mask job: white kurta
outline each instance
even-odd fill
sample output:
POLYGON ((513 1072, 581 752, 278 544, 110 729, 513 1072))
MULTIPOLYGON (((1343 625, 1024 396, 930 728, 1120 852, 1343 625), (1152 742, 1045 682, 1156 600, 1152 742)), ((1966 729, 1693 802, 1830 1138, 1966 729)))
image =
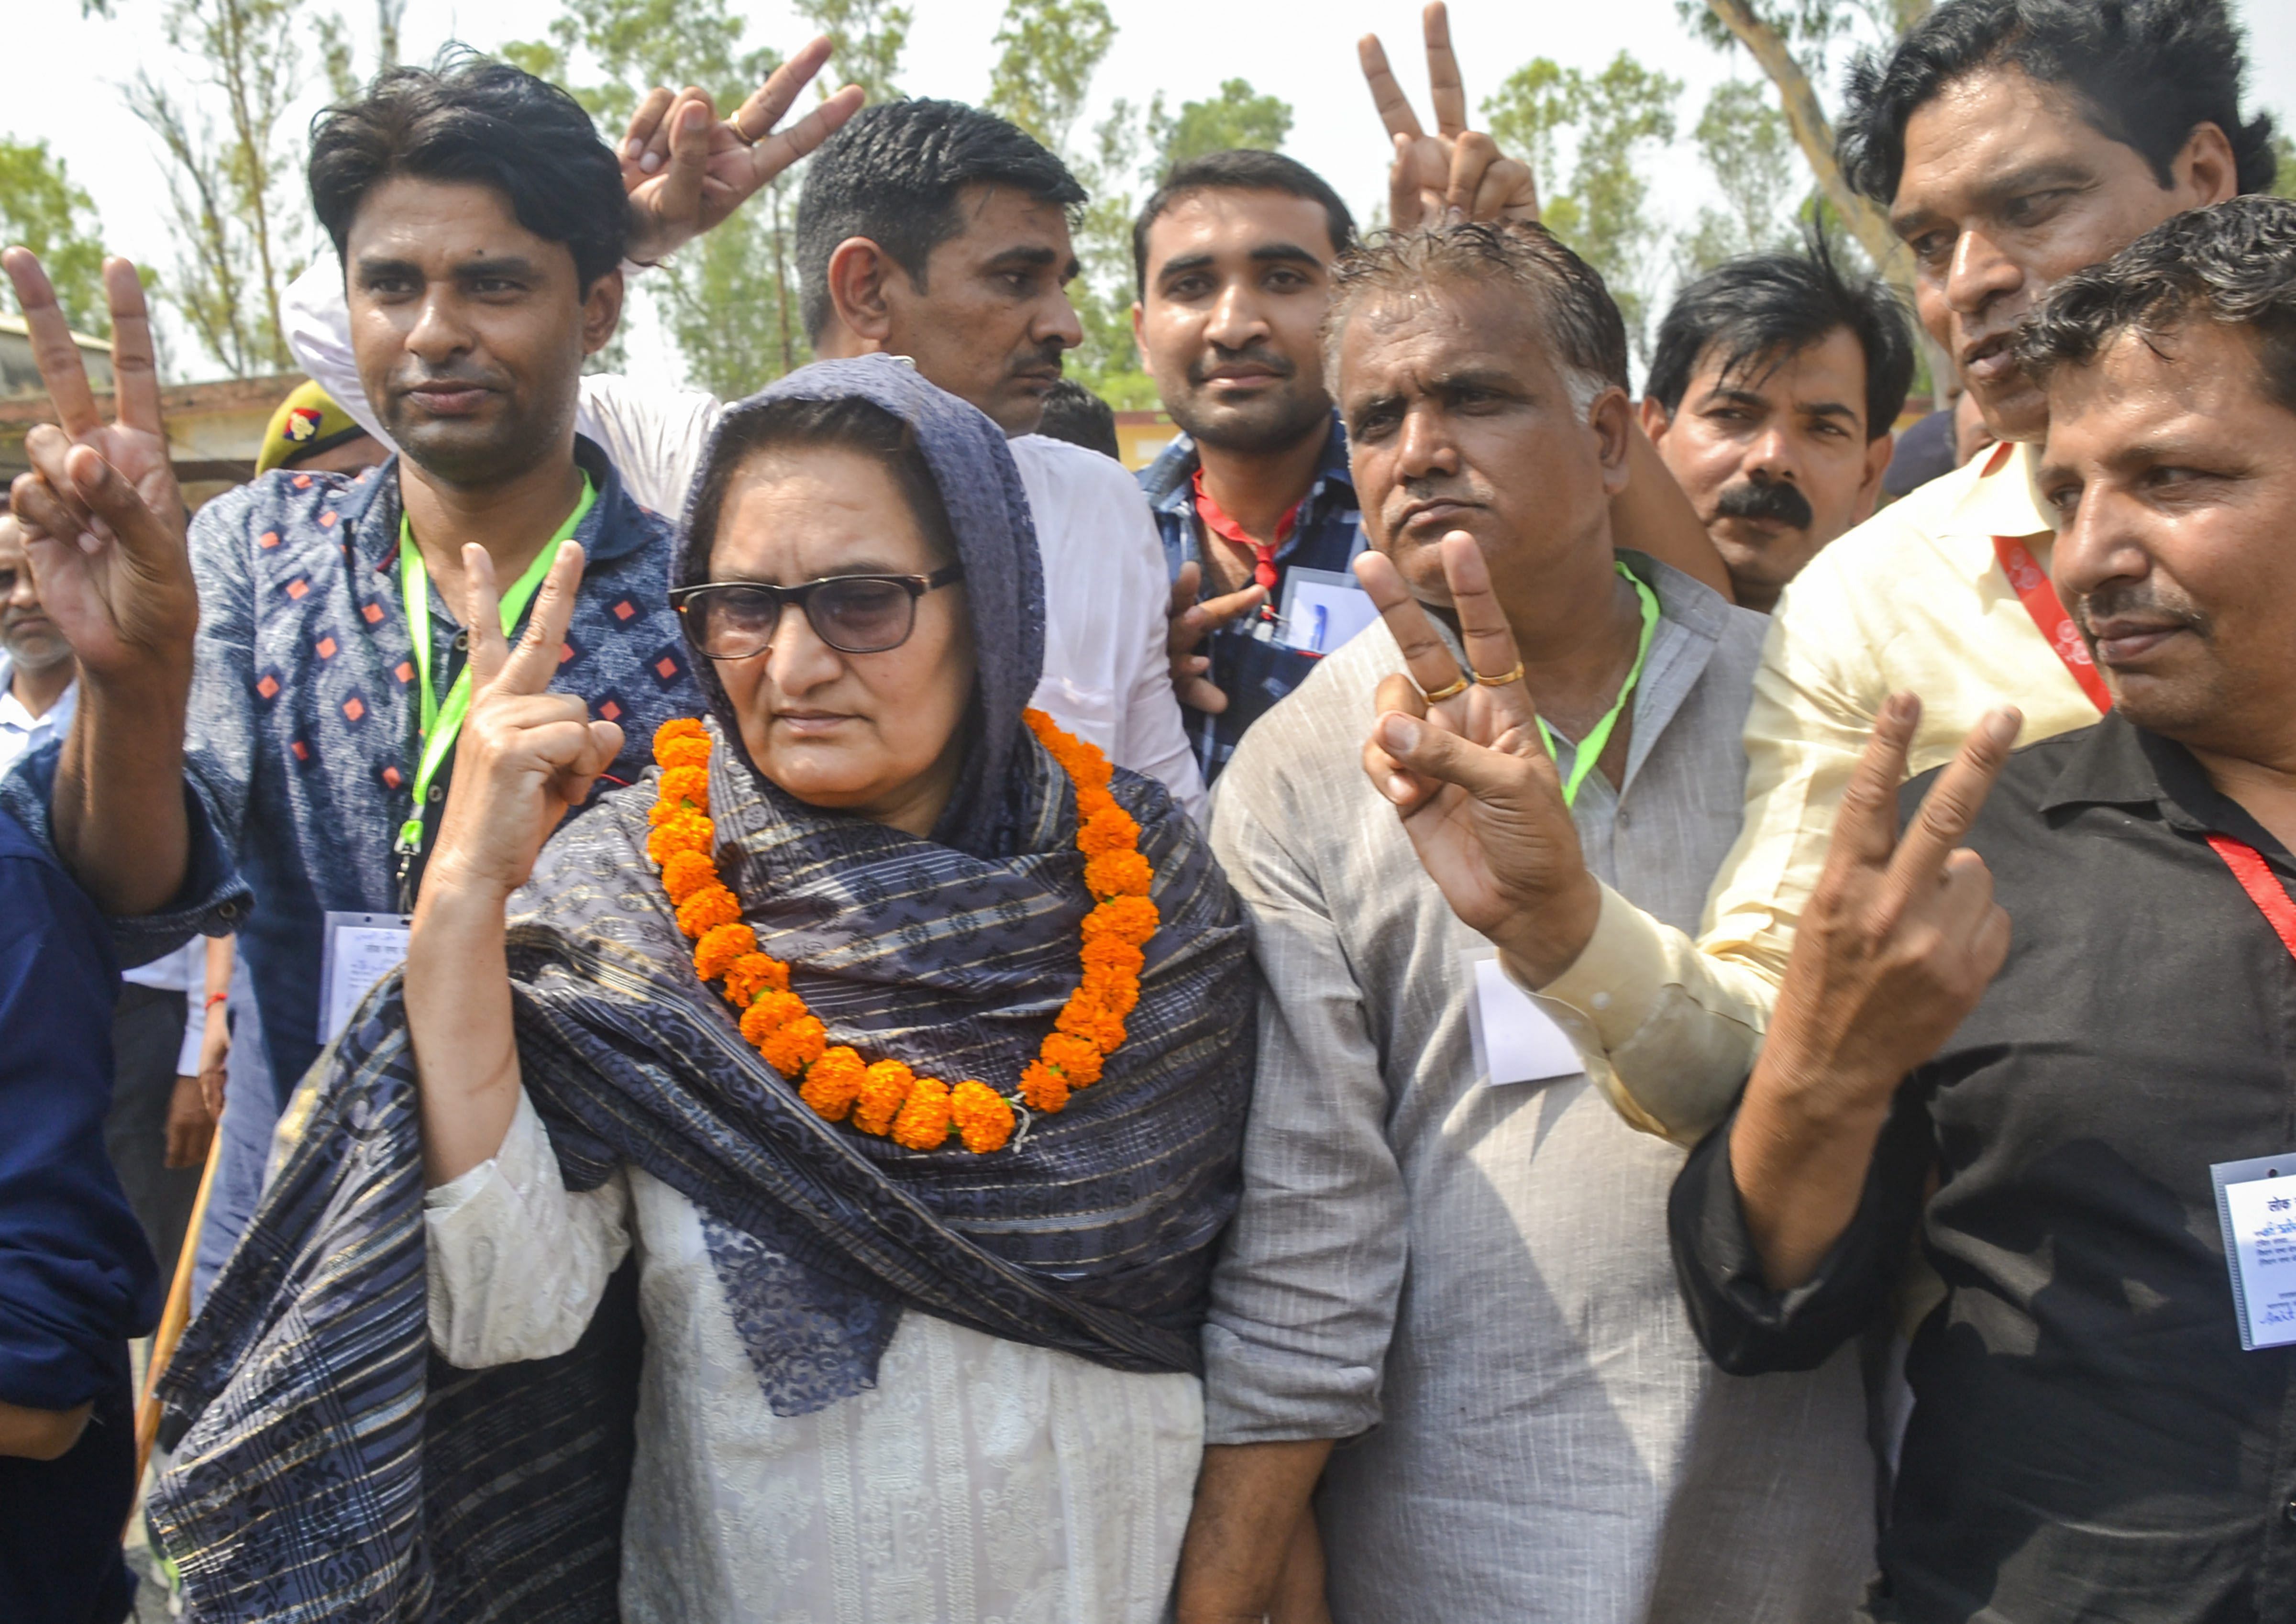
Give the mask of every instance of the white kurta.
POLYGON ((684 1195, 639 1169, 618 1174, 598 1191, 569 1194, 540 1120, 525 1099, 496 1158, 427 1195, 430 1335, 447 1361, 468 1369, 565 1352, 586 1328, 609 1276, 636 1241, 646 1342, 621 1575, 621 1612, 633 1624, 1144 1624, 1163 1617, 1201 1456, 1203 1409, 1195 1377, 1121 1374, 1062 1352, 1014 1343, 916 1312, 905 1312, 872 1389, 809 1415, 779 1417, 765 1403, 710 1261, 697 1210, 684 1195))

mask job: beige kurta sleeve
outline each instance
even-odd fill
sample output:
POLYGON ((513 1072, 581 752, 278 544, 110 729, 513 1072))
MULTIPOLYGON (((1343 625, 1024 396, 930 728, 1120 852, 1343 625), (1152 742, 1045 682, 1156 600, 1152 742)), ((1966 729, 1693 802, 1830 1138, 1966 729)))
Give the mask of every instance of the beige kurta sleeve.
POLYGON ((1823 866, 1833 813, 1887 690, 1857 610, 1848 552, 1827 550, 1788 589, 1768 631, 1743 734, 1748 769, 1744 824, 1710 893, 1704 932, 1696 943, 1606 890, 1596 931, 1577 962, 1536 994, 1578 1048, 1590 1077, 1633 1125, 1692 1144, 1726 1115, 1758 1052, 1800 913, 1823 866))

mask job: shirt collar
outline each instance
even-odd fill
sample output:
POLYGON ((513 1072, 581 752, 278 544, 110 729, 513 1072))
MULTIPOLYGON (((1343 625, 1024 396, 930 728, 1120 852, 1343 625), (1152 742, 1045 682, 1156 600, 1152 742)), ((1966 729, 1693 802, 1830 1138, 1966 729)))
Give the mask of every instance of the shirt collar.
POLYGON ((2032 481, 2037 449, 2029 444, 2003 442, 1986 452, 1980 460, 1978 475, 1953 506, 1948 524, 1953 531, 1992 537, 2053 537, 2054 525, 2038 501, 2032 481))
POLYGON ((2218 790, 2189 750, 2179 742, 2132 724, 2116 709, 2084 733, 2039 804, 2040 812, 2091 805, 2147 806, 2157 808, 2165 824, 2188 834, 2226 833, 2285 864, 2291 859, 2279 842, 2235 802, 2218 790))
POLYGON ((77 703, 77 677, 65 688, 46 711, 36 718, 12 693, 12 660, 0 654, 0 727, 29 734, 48 726, 60 730, 68 725, 77 703))
MULTIPOLYGON (((654 540, 663 521, 636 503, 603 448, 586 437, 577 434, 574 448, 575 461, 589 476, 598 494, 572 537, 583 546, 586 564, 597 564, 622 556, 654 540)), ((359 556, 379 572, 391 570, 397 562, 402 507, 398 474, 400 457, 396 455, 344 484, 337 498, 338 508, 359 556)))

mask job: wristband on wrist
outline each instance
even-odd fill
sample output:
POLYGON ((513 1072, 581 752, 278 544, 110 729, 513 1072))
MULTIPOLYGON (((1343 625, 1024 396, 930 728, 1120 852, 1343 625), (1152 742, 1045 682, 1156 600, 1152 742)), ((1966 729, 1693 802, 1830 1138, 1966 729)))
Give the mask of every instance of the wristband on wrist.
POLYGON ((218 1005, 227 1002, 229 995, 227 991, 209 994, 206 998, 202 1007, 204 1011, 212 1009, 218 1005))

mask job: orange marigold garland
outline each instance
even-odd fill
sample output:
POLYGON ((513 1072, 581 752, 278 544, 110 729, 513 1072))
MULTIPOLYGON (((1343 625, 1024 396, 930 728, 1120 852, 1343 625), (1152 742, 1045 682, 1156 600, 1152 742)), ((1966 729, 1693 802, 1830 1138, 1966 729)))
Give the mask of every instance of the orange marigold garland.
POLYGON ((984 1154, 1009 1144, 1025 1111, 1051 1115, 1063 1109, 1071 1092, 1099 1080, 1105 1058, 1126 1040, 1125 1019, 1137 1005, 1145 946, 1159 927, 1150 865, 1137 849, 1139 825, 1109 791, 1113 771, 1103 753, 1062 731, 1043 712, 1029 710, 1027 725, 1073 783, 1086 883, 1096 904, 1081 924, 1080 982, 1009 1095, 975 1079, 950 1085, 889 1058, 867 1064, 855 1048, 829 1045, 826 1029, 790 988, 788 965, 761 951, 711 856, 716 828, 708 815, 708 767, 712 743, 699 720, 681 718, 663 724, 654 736, 654 755, 661 770, 647 845, 685 934, 695 939, 693 968, 704 981, 722 980, 725 997, 739 1011, 741 1033, 776 1070, 797 1082, 800 1097, 820 1116, 922 1152, 940 1149, 954 1133, 969 1152, 984 1154))

